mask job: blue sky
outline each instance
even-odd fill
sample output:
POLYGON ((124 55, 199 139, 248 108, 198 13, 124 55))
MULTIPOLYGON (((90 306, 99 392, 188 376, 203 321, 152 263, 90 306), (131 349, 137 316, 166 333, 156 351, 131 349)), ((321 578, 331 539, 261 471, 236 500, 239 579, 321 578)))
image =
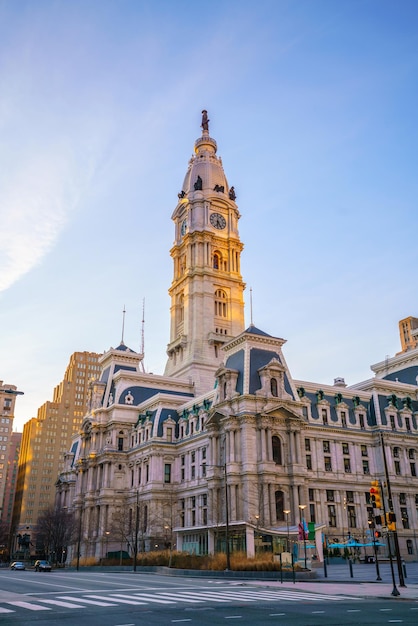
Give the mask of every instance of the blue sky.
POLYGON ((169 288, 173 274, 169 251, 175 235, 171 218, 199 129, 202 108, 209 110, 211 136, 216 139, 229 183, 236 188, 243 242, 242 271, 246 283, 247 325, 250 321, 249 291, 252 287, 254 323, 268 333, 287 339, 284 352, 294 378, 329 384, 342 375, 349 385, 371 376, 370 366, 399 351, 398 320, 417 314, 417 178, 418 6, 417 1, 355 0, 216 0, 200 5, 188 0, 0 0, 0 379, 25 391, 16 404, 16 425, 20 430, 61 380, 70 356, 76 350, 102 351, 120 343, 123 310, 126 306, 125 341, 132 349, 140 349, 142 304, 145 298, 145 365, 148 372, 163 373, 169 336, 169 288))

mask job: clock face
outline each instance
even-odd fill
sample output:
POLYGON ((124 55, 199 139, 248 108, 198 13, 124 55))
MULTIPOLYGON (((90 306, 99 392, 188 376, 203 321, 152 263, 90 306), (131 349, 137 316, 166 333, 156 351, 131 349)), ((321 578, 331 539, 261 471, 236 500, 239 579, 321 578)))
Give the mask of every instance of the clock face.
POLYGON ((187 228, 187 220, 183 220, 182 224, 181 225, 181 235, 184 236, 186 232, 187 228))
POLYGON ((212 213, 210 216, 210 222, 215 228, 220 229, 224 229, 226 226, 226 221, 224 217, 221 214, 217 213, 212 213))

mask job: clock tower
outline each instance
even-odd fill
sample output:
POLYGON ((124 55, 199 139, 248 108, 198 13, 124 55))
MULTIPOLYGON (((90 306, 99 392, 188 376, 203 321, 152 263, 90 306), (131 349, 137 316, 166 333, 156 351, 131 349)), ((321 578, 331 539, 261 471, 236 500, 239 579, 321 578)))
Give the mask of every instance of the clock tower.
POLYGON ((169 292, 171 299, 171 318, 170 341, 167 348, 168 359, 164 375, 192 379, 197 395, 207 392, 214 385, 214 374, 222 361, 221 346, 244 331, 244 305, 243 294, 245 286, 240 271, 240 257, 243 246, 239 238, 238 223, 240 216, 237 206, 234 188, 229 186, 223 168, 221 158, 217 156, 217 143, 209 134, 209 123, 207 112, 202 111, 202 136, 196 140, 194 150, 172 218, 175 225, 175 242, 170 252, 173 259, 174 275, 169 292))

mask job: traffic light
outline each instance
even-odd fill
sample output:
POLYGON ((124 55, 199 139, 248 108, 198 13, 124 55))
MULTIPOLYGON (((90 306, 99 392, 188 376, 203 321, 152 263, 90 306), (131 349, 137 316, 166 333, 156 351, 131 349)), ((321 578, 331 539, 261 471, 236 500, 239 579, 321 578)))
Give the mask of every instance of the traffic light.
POLYGON ((372 506, 377 509, 381 509, 382 507, 382 501, 380 487, 379 485, 379 481, 375 480, 374 479, 371 483, 370 492, 370 498, 372 506))
POLYGON ((375 531, 374 534, 375 539, 377 539, 381 537, 381 532, 379 531, 375 531))
POLYGON ((387 527, 389 531, 396 531, 396 517, 395 513, 391 512, 387 512, 389 513, 386 513, 386 517, 387 527))

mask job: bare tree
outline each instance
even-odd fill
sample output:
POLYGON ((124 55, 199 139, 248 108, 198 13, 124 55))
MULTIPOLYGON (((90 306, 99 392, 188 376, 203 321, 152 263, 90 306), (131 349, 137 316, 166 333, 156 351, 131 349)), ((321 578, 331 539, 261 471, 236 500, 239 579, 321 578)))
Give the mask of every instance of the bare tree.
POLYGON ((76 519, 73 513, 61 508, 52 505, 40 514, 37 521, 36 537, 37 545, 42 547, 44 554, 54 562, 65 562, 68 546, 75 541, 77 534, 77 524, 76 519))
POLYGON ((8 548, 10 541, 10 530, 8 525, 5 521, 0 521, 0 561, 8 559, 9 552, 8 548))

